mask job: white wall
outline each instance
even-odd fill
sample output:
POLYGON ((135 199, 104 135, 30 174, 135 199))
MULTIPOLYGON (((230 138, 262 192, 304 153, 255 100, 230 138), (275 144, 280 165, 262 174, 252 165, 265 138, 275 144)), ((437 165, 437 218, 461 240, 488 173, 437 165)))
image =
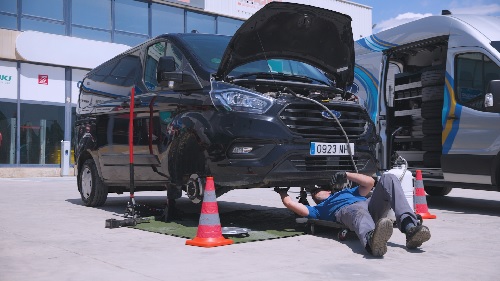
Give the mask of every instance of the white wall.
POLYGON ((46 63, 48 64, 78 67, 91 69, 127 50, 131 48, 127 45, 97 41, 66 36, 44 33, 33 31, 24 31, 17 37, 16 44, 16 51, 26 61, 46 63))
MULTIPOLYGON (((352 19, 353 36, 355 40, 372 34, 372 8, 368 6, 363 5, 353 2, 337 0, 316 0, 312 1, 304 0, 287 0, 281 2, 289 2, 309 5, 323 8, 335 11, 349 15, 352 19)), ((241 0, 206 0, 205 6, 205 10, 213 13, 246 19, 272 0, 255 0, 251 1, 241 0)))
POLYGON ((20 99, 24 100, 41 101, 63 103, 65 102, 65 72, 64 68, 55 67, 23 63, 21 64, 20 87, 20 99))

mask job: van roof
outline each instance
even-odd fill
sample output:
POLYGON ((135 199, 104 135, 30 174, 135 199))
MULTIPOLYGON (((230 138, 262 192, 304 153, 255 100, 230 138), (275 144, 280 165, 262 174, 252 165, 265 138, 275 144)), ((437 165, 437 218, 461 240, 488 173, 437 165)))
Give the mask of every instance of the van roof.
POLYGON ((471 15, 454 15, 450 16, 467 23, 476 29, 480 32, 491 41, 500 41, 500 28, 499 30, 500 22, 500 17, 487 16, 471 15))
POLYGON ((430 16, 388 29, 356 41, 355 48, 356 55, 360 55, 364 53, 373 52, 380 52, 387 49, 406 44, 440 36, 444 36, 463 31, 471 34, 476 32, 481 34, 490 41, 500 41, 500 31, 497 26, 500 26, 500 18, 491 16, 465 15, 440 15, 438 16, 430 16))

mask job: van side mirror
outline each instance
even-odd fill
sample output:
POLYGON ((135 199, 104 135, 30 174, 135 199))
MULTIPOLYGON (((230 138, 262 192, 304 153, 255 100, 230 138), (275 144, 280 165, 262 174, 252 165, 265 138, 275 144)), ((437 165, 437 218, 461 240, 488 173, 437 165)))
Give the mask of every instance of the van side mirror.
POLYGON ((174 58, 170 56, 160 57, 158 64, 157 71, 157 81, 160 85, 165 86, 169 86, 167 87, 172 88, 178 83, 182 83, 183 79, 182 72, 176 71, 176 67, 174 58))
POLYGON ((489 112, 495 112, 500 113, 500 80, 493 80, 489 82, 484 102, 485 110, 489 112))

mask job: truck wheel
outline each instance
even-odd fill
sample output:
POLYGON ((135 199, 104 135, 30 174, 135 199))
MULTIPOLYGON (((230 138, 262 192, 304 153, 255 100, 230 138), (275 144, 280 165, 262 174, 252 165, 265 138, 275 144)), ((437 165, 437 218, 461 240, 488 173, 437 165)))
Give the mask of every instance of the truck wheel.
POLYGON ((445 81, 445 71, 443 70, 429 70, 431 71, 426 71, 422 73, 421 77, 421 81, 422 87, 424 87, 436 85, 443 85, 445 81))
POLYGON ((423 102, 421 106, 421 113, 422 117, 426 119, 441 118, 442 114, 443 105, 443 101, 441 100, 439 101, 435 101, 423 102))
POLYGON ((77 181, 81 197, 82 200, 85 206, 93 207, 102 206, 105 202, 107 198, 108 192, 108 188, 102 181, 97 171, 97 168, 93 159, 87 159, 82 166, 78 174, 77 181))
POLYGON ((444 85, 439 85, 437 86, 423 87, 422 90, 422 102, 432 101, 437 100, 443 100, 444 96, 444 85))
POLYGON ((430 135, 432 136, 427 136, 423 139, 422 146, 422 150, 427 151, 440 151, 442 150, 441 135, 430 135))
POLYGON ((425 119, 422 124, 422 131, 424 135, 441 135, 442 131, 443 127, 442 129, 441 119, 425 119))
POLYGON ((424 186, 424 189, 427 194, 433 196, 444 196, 450 193, 452 189, 451 187, 438 187, 428 186, 424 186))

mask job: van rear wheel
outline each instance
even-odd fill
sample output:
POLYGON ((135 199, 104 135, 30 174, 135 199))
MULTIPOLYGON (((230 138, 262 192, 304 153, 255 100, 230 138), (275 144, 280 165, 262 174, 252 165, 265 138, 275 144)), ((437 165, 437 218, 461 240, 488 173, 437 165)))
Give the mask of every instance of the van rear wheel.
POLYGON ((451 187, 443 187, 429 186, 425 186, 424 189, 427 194, 433 196, 444 196, 450 193, 452 189, 451 187))
POLYGON ((102 181, 97 171, 97 168, 93 159, 87 159, 84 163, 79 171, 77 179, 78 188, 83 202, 85 206, 92 207, 96 207, 104 205, 106 201, 108 193, 108 188, 102 181))

